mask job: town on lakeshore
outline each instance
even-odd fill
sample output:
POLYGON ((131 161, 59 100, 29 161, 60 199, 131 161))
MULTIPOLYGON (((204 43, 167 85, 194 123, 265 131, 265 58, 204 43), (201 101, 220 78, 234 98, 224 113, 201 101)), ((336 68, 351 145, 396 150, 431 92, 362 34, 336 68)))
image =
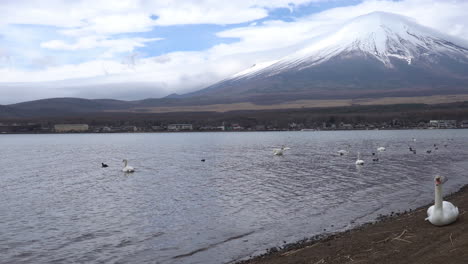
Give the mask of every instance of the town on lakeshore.
POLYGON ((129 121, 127 124, 119 126, 108 125, 72 124, 52 124, 48 123, 44 124, 38 123, 0 123, 0 133, 6 134, 9 133, 125 133, 148 132, 177 132, 200 131, 309 131, 332 130, 367 130, 390 129, 447 129, 468 128, 468 120, 430 120, 426 122, 422 121, 417 123, 402 122, 396 119, 394 119, 389 122, 373 123, 339 123, 339 124, 323 122, 322 124, 314 124, 311 126, 307 126, 302 123, 288 123, 287 126, 280 126, 259 124, 252 126, 239 123, 229 123, 223 122, 218 126, 199 125, 187 124, 149 124, 146 126, 140 126, 132 125, 129 121))

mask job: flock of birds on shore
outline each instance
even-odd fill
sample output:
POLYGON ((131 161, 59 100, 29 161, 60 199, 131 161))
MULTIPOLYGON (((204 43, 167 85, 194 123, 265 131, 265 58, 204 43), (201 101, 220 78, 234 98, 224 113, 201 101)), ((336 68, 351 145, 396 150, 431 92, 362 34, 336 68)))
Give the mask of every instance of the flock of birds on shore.
MULTIPOLYGON (((437 175, 434 179, 435 189, 435 204, 430 207, 427 211, 428 218, 424 219, 428 221, 432 224, 438 226, 442 226, 450 224, 457 220, 459 213, 458 208, 451 203, 443 200, 442 189, 442 185, 447 181, 447 177, 437 175)), ((286 150, 290 150, 289 147, 282 146, 281 148, 277 148, 272 151, 275 156, 283 156, 286 150)), ((132 173, 136 171, 133 167, 128 165, 128 161, 125 159, 123 160, 124 166, 121 170, 126 173, 132 173)), ((365 164, 364 160, 361 157, 360 151, 357 154, 356 166, 361 166, 365 164)), ((433 149, 426 150, 427 155, 428 154, 432 153, 432 150, 438 150, 438 145, 433 143, 433 149)), ((375 152, 372 152, 372 162, 378 162, 379 160, 375 152)), ((338 155, 342 156, 348 154, 347 150, 342 149, 338 151, 338 155)), ((416 149, 411 146, 408 146, 409 151, 415 154, 417 153, 416 149)), ((386 147, 378 147, 376 152, 382 152, 386 151, 386 147)), ((106 163, 101 163, 102 168, 106 168, 109 167, 106 163)), ((201 159, 201 162, 205 162, 205 159, 201 159)), ((445 149, 448 145, 444 143, 445 149)), ((413 138, 414 143, 417 140, 413 138)))

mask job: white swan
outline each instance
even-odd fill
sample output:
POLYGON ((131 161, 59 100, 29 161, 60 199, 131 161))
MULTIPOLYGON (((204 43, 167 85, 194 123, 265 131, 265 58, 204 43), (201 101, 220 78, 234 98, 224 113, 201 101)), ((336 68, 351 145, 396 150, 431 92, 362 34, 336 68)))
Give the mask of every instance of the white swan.
POLYGON ((124 168, 122 170, 123 172, 130 173, 134 172, 136 170, 133 167, 129 166, 128 167, 128 162, 125 158, 123 161, 124 165, 124 168))
POLYGON ((442 185, 447 181, 447 177, 435 176, 435 205, 431 206, 427 211, 428 217, 424 220, 428 220, 432 224, 438 226, 442 226, 447 225, 453 222, 458 218, 459 212, 458 208, 451 203, 443 200, 442 189, 442 185))
POLYGON ((381 152, 382 152, 386 150, 386 148, 384 147, 380 147, 376 149, 381 152))
POLYGON ((355 163, 357 165, 364 165, 364 161, 360 158, 360 152, 358 152, 358 157, 355 163))
POLYGON ((273 154, 279 156, 283 155, 283 154, 285 150, 289 150, 291 148, 287 147, 282 146, 282 147, 278 149, 274 149, 273 152, 273 154))

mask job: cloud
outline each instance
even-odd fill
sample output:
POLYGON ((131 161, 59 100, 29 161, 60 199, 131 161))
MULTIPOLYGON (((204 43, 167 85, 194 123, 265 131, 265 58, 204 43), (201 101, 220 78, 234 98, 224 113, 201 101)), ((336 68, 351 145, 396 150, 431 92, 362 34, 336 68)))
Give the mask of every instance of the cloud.
POLYGON ((162 40, 162 38, 131 38, 109 39, 105 37, 97 36, 80 37, 75 43, 70 44, 65 42, 61 40, 53 40, 44 42, 39 45, 43 48, 58 50, 66 50, 71 51, 91 49, 103 48, 107 50, 99 57, 108 58, 113 57, 115 53, 133 52, 136 48, 145 46, 145 43, 157 41, 162 40))
POLYGON ((0 24, 27 24, 44 25, 94 31, 95 33, 140 32, 149 30, 152 25, 160 25, 201 24, 205 23, 214 24, 235 24, 254 20, 266 17, 269 9, 280 8, 292 9, 308 3, 317 2, 326 2, 331 0, 239 0, 233 1, 211 0, 162 0, 158 1, 148 0, 122 0, 118 1, 108 0, 45 0, 38 2, 26 0, 3 0, 0 7, 1 14, 0 24), (150 19, 153 15, 157 19, 150 19))

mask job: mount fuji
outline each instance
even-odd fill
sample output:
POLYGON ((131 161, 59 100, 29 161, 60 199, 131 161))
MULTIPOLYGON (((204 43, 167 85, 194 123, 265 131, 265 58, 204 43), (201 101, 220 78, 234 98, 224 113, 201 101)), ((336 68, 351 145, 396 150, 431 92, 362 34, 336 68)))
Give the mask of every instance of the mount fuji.
POLYGON ((227 79, 199 91, 184 95, 185 98, 193 97, 214 99, 222 101, 247 101, 268 103, 301 99, 326 99, 392 97, 430 95, 468 94, 468 45, 466 41, 450 36, 418 24, 408 17, 382 12, 375 12, 352 19, 333 32, 314 39, 304 45, 292 54, 275 61, 259 63, 227 79))

